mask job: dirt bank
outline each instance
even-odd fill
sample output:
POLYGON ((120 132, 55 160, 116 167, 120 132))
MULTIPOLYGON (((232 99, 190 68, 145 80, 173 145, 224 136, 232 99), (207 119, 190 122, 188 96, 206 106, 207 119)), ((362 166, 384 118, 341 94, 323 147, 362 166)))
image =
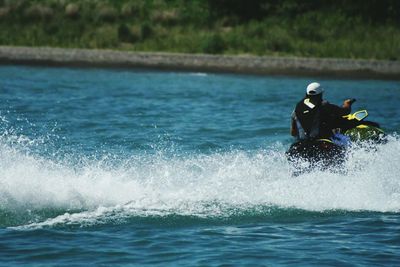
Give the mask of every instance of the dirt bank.
POLYGON ((145 68, 196 71, 260 74, 311 75, 350 77, 400 79, 400 61, 364 60, 307 58, 285 57, 227 56, 211 55, 189 54, 161 53, 127 52, 108 50, 71 49, 40 47, 36 48, 28 47, 12 47, 0 46, 0 64, 26 64, 60 66, 77 66, 145 68))

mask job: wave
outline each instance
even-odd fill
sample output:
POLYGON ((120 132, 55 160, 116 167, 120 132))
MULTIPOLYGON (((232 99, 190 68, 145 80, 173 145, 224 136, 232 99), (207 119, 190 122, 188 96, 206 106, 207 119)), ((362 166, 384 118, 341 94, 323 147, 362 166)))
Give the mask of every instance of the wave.
POLYGON ((156 218, 174 216, 203 219, 226 219, 244 216, 267 218, 289 210, 288 217, 300 210, 306 212, 328 212, 335 211, 357 212, 361 211, 374 212, 400 212, 400 180, 397 175, 400 171, 400 139, 395 136, 389 137, 389 142, 374 149, 359 147, 352 150, 346 163, 347 174, 319 170, 296 177, 292 177, 284 152, 285 146, 280 144, 252 151, 237 150, 204 154, 197 153, 172 155, 161 151, 155 154, 142 153, 137 155, 128 155, 121 159, 106 155, 98 159, 90 159, 76 155, 78 160, 69 160, 73 155, 60 160, 60 156, 46 157, 31 152, 29 146, 33 141, 26 138, 3 135, 0 140, 0 226, 24 229, 69 225, 92 225, 125 221, 134 218, 156 218))

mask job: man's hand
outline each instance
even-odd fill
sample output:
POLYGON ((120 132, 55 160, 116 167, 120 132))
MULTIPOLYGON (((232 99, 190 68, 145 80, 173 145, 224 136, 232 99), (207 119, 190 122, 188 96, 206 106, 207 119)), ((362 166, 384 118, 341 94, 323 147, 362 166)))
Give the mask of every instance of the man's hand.
POLYGON ((342 107, 343 105, 343 108, 351 108, 351 106, 355 101, 355 99, 348 99, 344 100, 342 107))

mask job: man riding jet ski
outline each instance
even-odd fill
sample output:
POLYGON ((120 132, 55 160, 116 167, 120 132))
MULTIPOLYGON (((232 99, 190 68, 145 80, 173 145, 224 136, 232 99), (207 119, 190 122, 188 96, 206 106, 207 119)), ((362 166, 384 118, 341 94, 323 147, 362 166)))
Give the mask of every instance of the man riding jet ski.
POLYGON ((312 165, 317 163, 323 166, 327 167, 344 161, 345 151, 345 147, 350 143, 350 138, 342 133, 349 129, 356 127, 358 122, 355 120, 350 120, 343 117, 350 114, 352 103, 356 100, 352 99, 348 99, 344 101, 342 107, 337 106, 323 100, 323 89, 319 83, 313 82, 307 86, 306 95, 302 100, 298 102, 292 114, 291 131, 291 135, 297 138, 297 142, 293 144, 287 152, 287 155, 290 162, 295 164, 302 159, 306 159, 312 165))
POLYGON ((298 138, 299 140, 331 138, 333 134, 332 129, 341 129, 354 127, 351 121, 344 119, 343 116, 351 114, 351 106, 355 99, 346 99, 341 107, 337 106, 323 100, 323 89, 319 83, 313 82, 307 86, 306 95, 300 102, 298 102, 292 114, 291 135, 298 138))

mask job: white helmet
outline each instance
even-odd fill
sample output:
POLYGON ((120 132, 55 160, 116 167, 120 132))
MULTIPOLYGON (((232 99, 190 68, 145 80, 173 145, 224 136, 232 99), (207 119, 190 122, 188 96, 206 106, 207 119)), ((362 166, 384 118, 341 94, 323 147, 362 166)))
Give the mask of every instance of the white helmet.
POLYGON ((315 82, 308 84, 306 91, 308 96, 309 95, 317 95, 323 93, 324 90, 323 89, 319 83, 315 82))

